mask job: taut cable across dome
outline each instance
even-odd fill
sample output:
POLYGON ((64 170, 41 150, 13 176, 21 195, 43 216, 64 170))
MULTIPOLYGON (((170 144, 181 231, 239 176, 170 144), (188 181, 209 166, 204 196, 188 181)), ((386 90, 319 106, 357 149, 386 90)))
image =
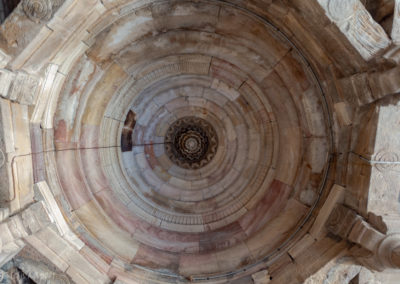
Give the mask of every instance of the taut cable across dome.
POLYGON ((400 90, 399 45, 400 1, 294 0, 172 0, 24 0, 0 28, 0 262, 22 253, 21 247, 28 244, 46 256, 58 269, 78 283, 233 283, 299 283, 335 258, 350 253, 368 257, 374 269, 399 266, 400 237, 388 235, 389 229, 377 215, 369 214, 369 209, 385 202, 381 215, 388 216, 398 211, 397 190, 381 190, 381 184, 396 189, 399 138, 381 125, 397 125, 396 106, 390 105, 400 90), (394 18, 392 38, 387 35, 389 15, 394 18))
POLYGON ((221 2, 202 1, 198 3, 179 1, 173 3, 156 1, 150 6, 137 6, 134 11, 112 21, 112 25, 99 27, 90 49, 76 63, 70 73, 58 101, 58 110, 55 115, 55 139, 57 147, 72 143, 77 136, 81 146, 131 143, 131 147, 121 149, 105 148, 75 156, 57 153, 55 158, 61 187, 79 220, 91 231, 113 236, 113 241, 100 237, 102 245, 133 264, 156 269, 168 267, 169 273, 186 276, 208 274, 220 275, 262 262, 301 230, 303 224, 309 217, 324 185, 329 165, 331 134, 323 95, 310 67, 296 48, 274 28, 250 12, 221 2), (105 215, 117 225, 118 230, 106 226, 102 219, 91 217, 105 215), (229 255, 230 262, 214 263, 224 254, 229 255), (63 111, 72 105, 78 105, 73 114, 63 111), (71 179, 71 169, 79 172, 80 178, 71 179), (76 83, 95 88, 81 88, 76 83), (167 258, 168 265, 161 264, 167 258))
MULTIPOLYGON (((177 281, 188 278, 200 282, 207 279, 248 276, 248 270, 268 267, 277 258, 283 257, 298 242, 310 234, 309 230, 333 184, 346 185, 347 161, 341 153, 347 153, 352 144, 341 136, 341 123, 346 126, 346 138, 352 137, 351 108, 341 103, 348 93, 333 92, 341 81, 342 72, 335 73, 339 81, 332 81, 335 65, 326 52, 322 52, 315 38, 299 19, 312 19, 320 7, 305 1, 107 1, 98 4, 108 6, 99 13, 79 43, 83 49, 68 66, 54 72, 55 76, 63 76, 59 88, 50 89, 58 94, 47 104, 52 108, 43 115, 53 127, 36 140, 47 143, 43 149, 56 149, 45 157, 46 181, 56 193, 64 214, 83 241, 92 247, 101 258, 156 275, 166 275, 177 281), (60 151, 63 149, 79 149, 75 151, 60 151)), ((334 34, 328 18, 321 22, 334 34)), ((32 57, 32 67, 41 62, 32 57)), ((340 56, 341 64, 349 58, 340 56)), ((319 238, 311 235, 310 242, 319 238)))

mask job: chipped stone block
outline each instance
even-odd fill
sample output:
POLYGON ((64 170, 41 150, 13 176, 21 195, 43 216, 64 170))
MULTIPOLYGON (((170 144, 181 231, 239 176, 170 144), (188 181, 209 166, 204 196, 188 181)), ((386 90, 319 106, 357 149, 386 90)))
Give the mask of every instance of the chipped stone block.
POLYGON ((268 271, 269 270, 263 270, 256 273, 252 274, 252 278, 254 282, 254 284, 265 284, 270 283, 270 277, 268 271))

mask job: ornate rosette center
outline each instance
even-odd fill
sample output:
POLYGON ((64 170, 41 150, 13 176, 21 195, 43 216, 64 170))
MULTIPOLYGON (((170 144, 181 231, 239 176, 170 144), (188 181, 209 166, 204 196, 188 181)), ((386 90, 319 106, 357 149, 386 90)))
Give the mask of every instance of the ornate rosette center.
POLYGON ((165 148, 167 155, 172 162, 181 167, 187 169, 198 169, 208 164, 213 158, 215 156, 218 145, 218 139, 215 131, 211 124, 205 120, 197 117, 184 117, 174 122, 168 129, 165 138, 166 143, 165 148))

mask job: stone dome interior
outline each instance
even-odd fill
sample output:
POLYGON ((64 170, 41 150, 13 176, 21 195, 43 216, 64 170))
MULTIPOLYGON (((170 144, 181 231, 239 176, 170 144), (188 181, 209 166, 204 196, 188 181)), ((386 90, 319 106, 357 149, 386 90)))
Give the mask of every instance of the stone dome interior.
MULTIPOLYGON (((383 120, 384 106, 397 107, 399 49, 396 42, 398 34, 387 35, 387 17, 392 17, 394 31, 397 26, 397 6, 382 2, 375 6, 358 0, 234 1, 83 0, 75 1, 22 1, 1 27, 0 47, 4 55, 0 81, 9 83, 11 91, 2 94, 2 116, 11 115, 2 133, 13 133, 15 148, 9 164, 10 187, 1 194, 9 211, 16 213, 34 202, 44 202, 54 224, 22 240, 40 252, 40 248, 63 256, 66 247, 73 247, 65 262, 79 272, 79 262, 90 266, 77 276, 67 269, 63 272, 76 283, 96 283, 91 281, 122 283, 301 283, 337 256, 352 255, 355 244, 372 252, 381 251, 379 265, 394 268, 399 252, 387 261, 383 256, 400 242, 386 238, 377 249, 368 246, 360 236, 359 240, 339 226, 357 216, 382 239, 389 234, 371 213, 381 208, 374 178, 379 171, 392 189, 398 178, 391 175, 399 156, 387 151, 377 156, 380 147, 393 148, 399 140, 386 138, 396 121, 383 120), (11 96, 19 83, 29 90, 11 96), (63 246, 50 242, 56 235, 63 246)), ((399 213, 397 201, 393 201, 393 211, 377 212, 392 217, 399 213)), ((391 108, 392 117, 399 110, 391 108)))
POLYGON ((104 246, 115 249, 120 257, 147 268, 162 268, 183 276, 232 273, 269 257, 298 233, 310 217, 320 194, 326 186, 332 135, 326 101, 319 82, 300 49, 273 25, 247 10, 227 4, 211 2, 163 2, 136 8, 135 12, 112 20, 112 25, 101 26, 92 46, 75 64, 61 91, 54 117, 54 144, 57 151, 55 158, 61 187, 72 209, 84 226, 101 239, 103 234, 112 235, 112 239, 102 238, 104 246), (177 139, 186 139, 185 135, 210 140, 211 144, 204 149, 210 157, 195 164, 175 156, 186 148, 177 139), (117 233, 109 224, 107 217, 120 226, 117 233), (61 151, 70 148, 83 148, 78 151, 61 151), (193 130, 181 130, 182 123, 193 130), (134 114, 135 122, 132 126, 130 113, 134 114), (127 142, 122 152, 119 146, 127 142))

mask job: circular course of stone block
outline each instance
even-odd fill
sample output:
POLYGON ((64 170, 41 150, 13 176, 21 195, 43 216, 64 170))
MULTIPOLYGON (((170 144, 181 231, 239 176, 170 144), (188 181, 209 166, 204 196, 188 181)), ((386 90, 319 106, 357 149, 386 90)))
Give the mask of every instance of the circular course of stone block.
POLYGON ((54 144, 57 149, 77 147, 79 151, 59 151, 54 156, 56 170, 52 172, 79 228, 90 233, 81 235, 86 242, 96 247, 102 257, 107 258, 110 254, 127 263, 155 270, 161 269, 186 277, 193 275, 214 274, 220 275, 262 262, 274 253, 278 253, 295 238, 305 234, 304 225, 312 214, 319 196, 326 186, 326 181, 332 162, 329 158, 332 140, 329 114, 319 81, 301 51, 282 33, 252 12, 219 2, 155 2, 150 5, 140 5, 106 14, 91 30, 90 47, 73 65, 60 94, 54 118, 54 144))

